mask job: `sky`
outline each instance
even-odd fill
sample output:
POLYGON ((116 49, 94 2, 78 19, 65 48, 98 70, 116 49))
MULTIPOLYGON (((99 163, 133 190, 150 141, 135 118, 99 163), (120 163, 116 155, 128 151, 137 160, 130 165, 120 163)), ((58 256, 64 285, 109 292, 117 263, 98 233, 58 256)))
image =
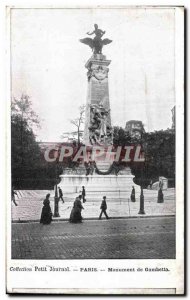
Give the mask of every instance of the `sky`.
POLYGON ((86 104, 87 92, 87 80, 85 64, 92 54, 91 49, 86 45, 80 43, 79 39, 87 37, 86 32, 93 30, 95 22, 101 29, 106 31, 104 37, 114 41, 103 48, 103 53, 111 62, 109 69, 109 90, 112 124, 124 127, 126 122, 130 120, 140 120, 144 123, 146 131, 151 131, 170 128, 172 124, 172 117, 171 110, 175 103, 175 87, 174 83, 175 69, 174 61, 175 57, 174 45, 175 41, 175 9, 158 8, 96 9, 18 9, 11 10, 11 88, 12 96, 19 98, 23 93, 29 95, 35 112, 39 115, 41 122, 41 128, 37 133, 37 141, 50 142, 62 141, 61 136, 63 132, 72 131, 76 129, 69 121, 78 116, 79 106, 86 104))

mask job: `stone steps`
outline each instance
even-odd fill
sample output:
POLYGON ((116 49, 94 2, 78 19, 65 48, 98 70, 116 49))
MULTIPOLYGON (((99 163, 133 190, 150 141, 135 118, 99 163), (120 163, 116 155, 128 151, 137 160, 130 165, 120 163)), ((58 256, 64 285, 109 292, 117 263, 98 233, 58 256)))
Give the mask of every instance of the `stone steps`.
MULTIPOLYGON (((38 197, 35 201, 31 201, 31 198, 20 198, 18 201, 18 206, 14 206, 12 202, 12 220, 16 221, 29 220, 37 220, 39 221, 43 204, 43 200, 40 202, 38 197)), ((107 198, 107 212, 110 217, 128 217, 133 216, 137 217, 138 215, 140 205, 138 197, 137 202, 132 202, 127 199, 122 199, 115 201, 107 198)), ((145 201, 144 206, 146 214, 150 216, 160 215, 175 215, 175 201, 169 200, 161 204, 157 203, 156 198, 145 201)), ((96 201, 88 199, 87 198, 87 202, 83 204, 84 210, 82 210, 82 215, 84 219, 91 218, 98 218, 100 211, 101 199, 96 201)), ((60 218, 56 218, 56 220, 63 219, 69 219, 70 214, 73 206, 74 199, 65 199, 65 203, 59 202, 59 210, 60 218)), ((50 205, 53 213, 54 211, 54 200, 52 197, 50 200, 50 205)))
MULTIPOLYGON (((47 190, 35 191, 21 190, 23 191, 17 191, 18 195, 18 198, 16 195, 16 201, 19 200, 24 201, 28 199, 30 202, 43 201, 43 199, 45 199, 46 194, 49 193, 51 194, 51 198, 50 196, 51 201, 54 201, 54 192, 53 190, 49 191, 47 190)), ((86 198, 88 202, 96 202, 101 200, 104 194, 106 195, 110 202, 111 201, 115 201, 122 202, 127 200, 125 199, 130 199, 130 192, 126 193, 115 193, 115 196, 113 193, 105 192, 105 193, 101 191, 100 193, 96 192, 95 194, 87 192, 86 194, 86 198)), ((157 201, 157 197, 158 191, 143 190, 144 194, 144 201, 152 201, 156 202, 157 201)), ((175 200, 175 195, 174 190, 168 190, 163 192, 165 201, 175 200)), ((77 197, 79 193, 70 193, 68 194, 64 193, 63 197, 66 202, 72 202, 77 197)), ((140 193, 136 191, 136 201, 139 201, 140 197, 140 193)))

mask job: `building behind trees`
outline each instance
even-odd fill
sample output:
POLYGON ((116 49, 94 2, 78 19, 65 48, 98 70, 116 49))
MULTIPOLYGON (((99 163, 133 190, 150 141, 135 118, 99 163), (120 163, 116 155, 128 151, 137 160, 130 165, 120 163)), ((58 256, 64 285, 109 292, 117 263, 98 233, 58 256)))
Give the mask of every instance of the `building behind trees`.
POLYGON ((143 121, 135 120, 131 120, 127 122, 126 121, 125 131, 129 133, 130 136, 133 137, 140 139, 143 133, 145 133, 144 126, 142 122, 143 121))

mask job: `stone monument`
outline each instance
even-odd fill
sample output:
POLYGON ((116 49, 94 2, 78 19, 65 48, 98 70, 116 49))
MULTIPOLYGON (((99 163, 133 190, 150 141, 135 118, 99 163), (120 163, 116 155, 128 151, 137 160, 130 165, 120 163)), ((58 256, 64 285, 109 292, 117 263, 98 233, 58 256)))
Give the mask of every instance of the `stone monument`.
MULTIPOLYGON (((109 87, 108 78, 110 61, 102 53, 103 46, 112 42, 110 39, 101 39, 105 32, 98 28, 98 24, 94 24, 95 28, 93 32, 86 34, 91 35, 95 35, 94 39, 88 38, 81 39, 80 42, 88 45, 92 49, 93 54, 86 64, 88 87, 85 118, 84 141, 85 146, 93 148, 100 147, 106 150, 113 144, 113 136, 111 122, 111 114, 109 96, 109 87)), ((104 194, 110 199, 129 198, 132 186, 135 186, 136 191, 139 192, 140 190, 139 186, 135 185, 133 181, 134 176, 132 175, 129 167, 122 170, 115 168, 114 159, 114 153, 110 151, 109 155, 110 159, 106 163, 104 153, 95 163, 95 167, 92 172, 83 173, 81 167, 76 170, 64 171, 64 174, 60 175, 61 182, 59 184, 65 193, 68 193, 71 197, 82 190, 82 186, 85 186, 87 198, 93 200, 100 199, 104 194)))
POLYGON ((112 144, 112 131, 111 126, 110 105, 109 100, 108 77, 108 73, 109 71, 108 66, 111 61, 106 59, 105 55, 99 54, 94 54, 88 61, 85 66, 88 70, 87 74, 88 80, 88 90, 86 110, 86 115, 84 136, 84 140, 85 144, 89 144, 94 145, 94 144, 101 145, 107 145, 112 144))

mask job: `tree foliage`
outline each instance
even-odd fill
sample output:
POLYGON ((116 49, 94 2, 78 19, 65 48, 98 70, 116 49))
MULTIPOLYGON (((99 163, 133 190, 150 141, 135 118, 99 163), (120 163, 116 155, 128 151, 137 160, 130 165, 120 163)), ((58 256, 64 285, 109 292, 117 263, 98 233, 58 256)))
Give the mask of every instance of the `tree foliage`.
POLYGON ((39 118, 32 108, 32 102, 28 99, 30 99, 28 95, 25 95, 23 93, 20 99, 13 98, 12 102, 11 103, 11 116, 13 120, 15 117, 19 119, 23 122, 25 122, 25 124, 28 128, 33 129, 36 127, 39 127, 39 118))
MULTIPOLYGON (((121 127, 115 126, 113 129, 113 142, 114 146, 126 146, 133 145, 135 150, 137 145, 141 145, 141 150, 143 153, 145 160, 144 162, 137 162, 133 161, 128 164, 130 166, 132 174, 136 176, 134 180, 136 184, 146 187, 152 182, 158 181, 159 176, 163 176, 169 179, 170 186, 175 186, 175 131, 170 129, 151 132, 143 132, 140 139, 131 136, 121 127)), ((122 164, 122 162, 119 163, 122 164)))
POLYGON ((27 95, 22 95, 20 99, 13 99, 11 106, 11 158, 12 180, 12 185, 17 189, 53 189, 54 186, 59 176, 62 172, 62 166, 54 162, 47 162, 44 157, 44 154, 40 148, 35 135, 34 130, 39 127, 39 119, 37 115, 33 110, 32 103, 27 95))
POLYGON ((132 172, 135 176, 136 183, 144 186, 145 187, 152 182, 158 181, 158 176, 163 176, 169 179, 170 186, 175 186, 175 134, 174 130, 168 129, 167 130, 163 130, 145 133, 143 134, 141 142, 142 148, 144 153, 145 161, 144 163, 135 164, 135 161, 131 166, 132 172), (141 181, 143 177, 143 182, 141 181))
POLYGON ((23 188, 23 183, 28 181, 36 175, 35 171, 38 166, 40 158, 40 149, 36 141, 35 136, 33 130, 33 126, 39 126, 39 121, 37 115, 33 111, 31 105, 31 101, 29 101, 29 97, 23 94, 19 100, 14 98, 12 102, 11 109, 11 153, 12 175, 12 184, 18 188, 23 188))
POLYGON ((118 126, 114 126, 113 129, 113 145, 119 146, 123 146, 130 145, 132 143, 132 139, 128 132, 123 129, 123 128, 118 126))

